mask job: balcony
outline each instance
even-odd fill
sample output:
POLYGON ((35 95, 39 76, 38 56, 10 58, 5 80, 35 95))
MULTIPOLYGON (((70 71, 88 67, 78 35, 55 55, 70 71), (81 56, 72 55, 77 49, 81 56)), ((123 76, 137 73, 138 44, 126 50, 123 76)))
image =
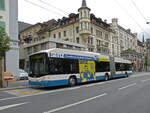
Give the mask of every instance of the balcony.
POLYGON ((90 35, 92 33, 88 30, 80 30, 79 34, 82 35, 90 35))

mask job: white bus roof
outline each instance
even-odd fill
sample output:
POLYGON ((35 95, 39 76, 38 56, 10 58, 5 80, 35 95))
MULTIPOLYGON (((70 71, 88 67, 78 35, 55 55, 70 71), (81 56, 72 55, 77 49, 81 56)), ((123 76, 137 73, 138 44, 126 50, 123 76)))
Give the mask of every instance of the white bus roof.
POLYGON ((114 62, 116 62, 120 63, 118 62, 123 63, 131 63, 131 61, 127 60, 126 60, 122 58, 115 57, 114 60, 114 62))
POLYGON ((97 59, 100 58, 109 59, 109 56, 103 55, 102 55, 99 53, 97 53, 85 51, 71 50, 67 49, 53 48, 51 49, 43 50, 33 54, 32 55, 40 53, 47 53, 49 57, 56 57, 65 58, 61 55, 65 55, 63 54, 68 55, 69 55, 70 59, 72 57, 76 57, 78 60, 78 58, 81 59, 79 58, 83 59, 86 58, 84 59, 88 58, 87 59, 93 58, 93 60, 97 58, 97 59))

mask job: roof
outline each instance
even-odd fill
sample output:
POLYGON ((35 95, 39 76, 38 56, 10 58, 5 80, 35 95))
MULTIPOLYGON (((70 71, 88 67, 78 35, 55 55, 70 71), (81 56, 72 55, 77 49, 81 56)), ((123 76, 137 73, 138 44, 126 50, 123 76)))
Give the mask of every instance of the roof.
POLYGON ((127 29, 126 31, 126 29, 119 25, 118 24, 119 29, 121 29, 127 33, 133 36, 134 37, 136 36, 127 29))
POLYGON ((86 0, 82 0, 82 4, 80 8, 79 7, 78 11, 81 9, 85 9, 85 8, 90 10, 91 9, 87 7, 86 0))
POLYGON ((31 26, 33 25, 31 24, 19 21, 18 22, 18 29, 19 33, 31 26))
POLYGON ((52 19, 46 22, 42 23, 41 28, 39 32, 40 34, 40 32, 47 31, 57 26, 57 21, 54 19, 52 19))
POLYGON ((37 23, 35 24, 30 26, 19 32, 20 33, 24 32, 24 31, 33 27, 37 25, 41 25, 39 26, 43 25, 41 23, 37 23))

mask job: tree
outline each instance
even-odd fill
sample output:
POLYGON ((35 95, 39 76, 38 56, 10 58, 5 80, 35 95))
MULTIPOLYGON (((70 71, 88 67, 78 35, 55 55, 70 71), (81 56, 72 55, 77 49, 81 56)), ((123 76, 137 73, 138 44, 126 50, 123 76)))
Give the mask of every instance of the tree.
POLYGON ((6 32, 5 33, 5 29, 0 26, 0 55, 1 61, 0 59, 1 63, 0 61, 1 66, 0 64, 1 68, 0 66, 1 69, 0 76, 1 74, 0 79, 0 87, 4 87, 4 78, 3 80, 4 76, 4 61, 5 51, 6 53, 9 49, 10 51, 10 39, 6 32))
POLYGON ((9 50, 10 50, 10 39, 6 32, 5 33, 5 29, 1 27, 0 28, 0 56, 3 56, 5 53, 6 52, 9 50))

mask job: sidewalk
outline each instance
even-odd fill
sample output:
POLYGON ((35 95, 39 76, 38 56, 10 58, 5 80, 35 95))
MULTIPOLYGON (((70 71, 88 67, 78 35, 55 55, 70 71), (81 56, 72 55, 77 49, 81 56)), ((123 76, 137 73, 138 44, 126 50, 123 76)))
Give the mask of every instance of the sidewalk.
POLYGON ((32 87, 28 85, 28 80, 24 80, 22 81, 8 82, 7 86, 8 85, 6 88, 0 88, 0 91, 8 90, 17 89, 25 88, 29 88, 32 87))

